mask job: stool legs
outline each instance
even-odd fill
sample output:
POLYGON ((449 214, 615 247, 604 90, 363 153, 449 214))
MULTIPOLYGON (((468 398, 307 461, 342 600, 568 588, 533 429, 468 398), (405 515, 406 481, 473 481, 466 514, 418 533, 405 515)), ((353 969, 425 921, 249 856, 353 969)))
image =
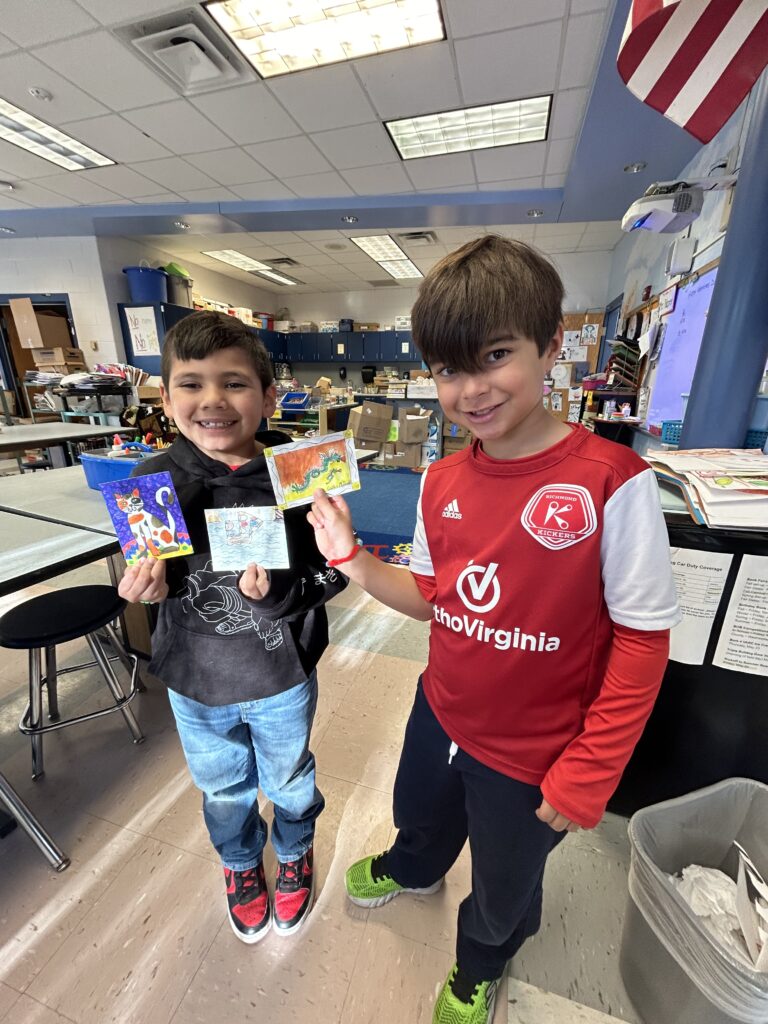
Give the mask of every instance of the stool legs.
MULTIPOLYGON (((116 702, 125 701, 125 695, 106 655, 97 634, 91 632, 86 638, 96 661, 116 702)), ((144 737, 132 711, 127 705, 120 709, 136 744, 143 741, 144 737)), ((118 645, 115 649, 123 649, 113 629, 110 638, 111 642, 118 645)), ((109 631, 111 626, 104 627, 109 631)))
POLYGON ((56 650, 56 646, 50 646, 45 648, 45 681, 48 703, 48 716, 50 721, 58 721, 60 717, 58 706, 58 702, 56 650))
MULTIPOLYGON (((39 648, 29 650, 29 683, 30 687, 29 726, 30 730, 39 730, 42 725, 42 688, 41 653, 39 648)), ((35 780, 44 774, 43 749, 43 736, 41 732, 32 732, 31 736, 32 756, 32 776, 35 780)))
POLYGON ((70 860, 61 850, 4 777, 0 772, 0 799, 7 807, 19 824, 23 828, 38 847, 52 866, 59 872, 64 870, 70 865, 70 860))

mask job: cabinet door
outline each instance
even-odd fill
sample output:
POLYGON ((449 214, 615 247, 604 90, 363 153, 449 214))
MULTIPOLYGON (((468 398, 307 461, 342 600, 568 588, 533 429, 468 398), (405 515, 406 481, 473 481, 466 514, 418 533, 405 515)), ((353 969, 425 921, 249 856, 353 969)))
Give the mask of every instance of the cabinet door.
POLYGON ((379 332, 358 332, 362 335, 363 343, 363 358, 365 362, 377 363, 380 359, 379 332))
POLYGON ((350 362, 364 362, 364 335, 360 332, 344 332, 337 337, 344 339, 346 354, 346 359, 350 362))
POLYGON ((404 362, 409 362, 420 361, 420 357, 413 343, 411 332, 399 331, 395 333, 396 338, 397 360, 404 362))
POLYGON ((387 331, 385 332, 378 332, 380 359, 386 363, 391 363, 399 360, 399 354, 396 335, 395 331, 387 331))
POLYGON ((332 361, 335 342, 337 335, 333 333, 318 333, 312 336, 315 340, 315 352, 316 354, 315 361, 327 363, 332 361))
POLYGON ((296 363, 304 361, 303 358, 302 335, 299 332, 286 334, 287 346, 287 358, 289 362, 296 363))
POLYGON ((347 339, 351 336, 351 332, 340 332, 332 335, 332 342, 331 361, 342 363, 350 359, 347 339))

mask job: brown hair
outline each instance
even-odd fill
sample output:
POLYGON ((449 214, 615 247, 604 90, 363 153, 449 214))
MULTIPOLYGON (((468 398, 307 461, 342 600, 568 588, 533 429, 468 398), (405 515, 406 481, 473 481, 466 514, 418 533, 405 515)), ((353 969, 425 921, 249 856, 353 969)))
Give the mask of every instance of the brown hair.
POLYGON ((421 284, 412 312, 413 339, 428 366, 439 362, 459 371, 474 372, 480 367, 480 353, 493 332, 510 330, 535 342, 542 356, 562 320, 563 284, 555 268, 540 252, 525 243, 488 234, 464 245, 444 258, 431 269, 421 284))
POLYGON ((171 328, 166 335, 162 348, 161 369, 163 384, 168 388, 174 360, 201 360, 216 352, 229 348, 239 348, 248 354, 264 391, 273 383, 273 373, 269 355, 260 339, 237 318, 221 313, 210 311, 200 311, 185 317, 171 328))

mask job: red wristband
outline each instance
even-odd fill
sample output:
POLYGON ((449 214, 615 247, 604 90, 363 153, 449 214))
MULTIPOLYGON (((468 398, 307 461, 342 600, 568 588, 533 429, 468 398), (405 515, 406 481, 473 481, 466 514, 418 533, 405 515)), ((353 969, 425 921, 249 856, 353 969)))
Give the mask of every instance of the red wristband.
POLYGON ((332 568, 350 561, 356 556, 360 549, 360 545, 357 541, 351 552, 344 557, 337 559, 327 560, 325 564, 327 568, 332 568))

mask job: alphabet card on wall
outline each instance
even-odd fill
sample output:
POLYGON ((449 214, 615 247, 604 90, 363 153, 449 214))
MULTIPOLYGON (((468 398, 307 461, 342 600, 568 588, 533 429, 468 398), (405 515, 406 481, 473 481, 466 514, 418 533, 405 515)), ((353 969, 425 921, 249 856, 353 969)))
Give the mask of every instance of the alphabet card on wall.
POLYGON ((127 564, 133 565, 147 558, 165 559, 193 554, 188 530, 180 509, 178 499, 169 473, 162 472, 137 477, 108 481, 99 485, 103 495, 127 564))
POLYGON ((360 489, 359 475, 352 431, 346 431, 265 449, 264 453, 278 507, 282 509, 310 503, 316 490, 322 488, 328 495, 336 495, 360 489))

